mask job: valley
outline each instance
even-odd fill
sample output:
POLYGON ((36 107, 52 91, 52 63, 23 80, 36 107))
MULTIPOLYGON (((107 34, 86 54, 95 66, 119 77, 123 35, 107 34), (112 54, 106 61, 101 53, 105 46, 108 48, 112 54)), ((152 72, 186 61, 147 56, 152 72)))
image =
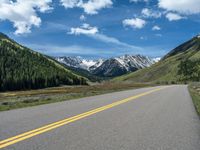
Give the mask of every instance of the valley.
POLYGON ((0 90, 5 92, 0 93, 0 110, 7 110, 50 103, 79 98, 128 89, 159 85, 178 84, 189 83, 195 81, 199 81, 200 72, 199 67, 200 64, 198 60, 200 56, 199 52, 200 46, 200 40, 199 36, 194 37, 190 40, 177 47, 164 56, 162 59, 155 59, 140 55, 127 55, 105 59, 96 59, 98 60, 87 59, 77 56, 72 57, 68 56, 60 57, 52 57, 41 54, 23 46, 14 41, 1 32, 0 41, 1 54, 0 61, 1 63, 0 90))

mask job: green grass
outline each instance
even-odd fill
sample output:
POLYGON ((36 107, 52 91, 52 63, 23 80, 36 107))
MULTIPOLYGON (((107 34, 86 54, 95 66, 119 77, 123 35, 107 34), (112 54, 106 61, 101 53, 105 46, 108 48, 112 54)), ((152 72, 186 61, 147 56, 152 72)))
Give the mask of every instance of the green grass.
POLYGON ((139 84, 121 83, 117 83, 105 82, 105 83, 87 86, 67 86, 59 87, 49 88, 38 90, 22 91, 8 92, 0 93, 0 111, 2 111, 20 108, 39 105, 58 102, 69 100, 86 97, 91 96, 108 93, 125 90, 153 86, 152 84, 139 84))
POLYGON ((181 61, 187 58, 188 58, 191 60, 195 59, 200 58, 200 53, 199 51, 191 50, 189 48, 189 50, 170 57, 155 64, 150 67, 143 69, 139 70, 135 72, 118 77, 113 79, 112 81, 115 82, 131 82, 135 83, 136 82, 140 83, 145 82, 154 83, 165 84, 182 83, 181 78, 182 78, 178 73, 179 68, 178 67, 181 61))
POLYGON ((191 61, 195 61, 200 59, 200 39, 195 37, 177 47, 169 53, 159 62, 155 64, 150 67, 128 74, 115 78, 111 81, 116 82, 133 82, 133 83, 137 82, 142 83, 140 82, 159 83, 164 84, 181 83, 185 82, 185 75, 180 73, 180 65, 182 61, 190 60, 191 61))
POLYGON ((199 116, 200 116, 200 83, 193 83, 188 86, 190 94, 191 94, 192 99, 195 106, 195 108, 199 116))

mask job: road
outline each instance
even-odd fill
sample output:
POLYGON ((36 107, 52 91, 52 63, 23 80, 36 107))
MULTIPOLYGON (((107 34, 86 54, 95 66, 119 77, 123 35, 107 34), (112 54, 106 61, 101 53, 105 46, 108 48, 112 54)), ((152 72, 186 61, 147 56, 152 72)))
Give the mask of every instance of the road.
POLYGON ((112 93, 74 100, 57 103, 38 106, 2 112, 0 112, 0 148, 8 150, 200 150, 200 120, 196 113, 186 85, 175 85, 173 86, 169 86, 145 88, 112 93))

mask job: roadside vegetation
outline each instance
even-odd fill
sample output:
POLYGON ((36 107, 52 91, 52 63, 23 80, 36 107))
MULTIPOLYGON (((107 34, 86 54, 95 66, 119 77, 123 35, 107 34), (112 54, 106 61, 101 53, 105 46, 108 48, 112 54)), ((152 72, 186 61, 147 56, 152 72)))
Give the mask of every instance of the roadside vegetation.
POLYGON ((191 96, 193 100, 193 102, 195 106, 195 108, 199 116, 200 116, 200 83, 193 83, 189 85, 189 89, 191 96))
POLYGON ((44 104, 57 102, 69 100, 74 99, 91 96, 102 94, 119 91, 139 88, 153 86, 152 84, 139 84, 121 83, 117 83, 105 82, 101 84, 92 85, 88 86, 66 86, 49 88, 37 90, 22 91, 8 92, 4 92, 0 93, 0 111, 8 110, 13 109, 31 106, 34 106, 44 104))

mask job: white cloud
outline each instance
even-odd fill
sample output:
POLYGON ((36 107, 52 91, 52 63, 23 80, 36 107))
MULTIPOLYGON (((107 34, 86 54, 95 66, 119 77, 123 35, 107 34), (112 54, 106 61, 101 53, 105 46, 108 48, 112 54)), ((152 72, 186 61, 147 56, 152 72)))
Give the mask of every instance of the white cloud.
POLYGON ((124 47, 128 48, 131 49, 129 48, 134 49, 140 49, 142 48, 132 45, 122 42, 119 40, 113 37, 110 37, 106 35, 102 34, 93 34, 95 35, 91 35, 89 36, 95 39, 106 43, 110 43, 124 47))
POLYGON ((80 27, 72 28, 71 28, 69 33, 68 31, 68 34, 81 35, 81 34, 86 35, 91 35, 95 34, 99 32, 97 27, 92 27, 88 24, 84 24, 80 27))
POLYGON ((82 2, 81 0, 60 0, 61 4, 66 8, 72 8, 80 5, 82 2))
POLYGON ((156 25, 152 27, 152 30, 155 31, 161 30, 161 28, 157 25, 156 25))
POLYGON ((159 0, 158 5, 159 7, 167 10, 168 11, 173 11, 183 14, 196 14, 200 13, 200 0, 159 0))
POLYGON ((168 13, 167 12, 166 17, 169 21, 175 21, 180 20, 186 18, 179 15, 180 14, 172 13, 168 13))
POLYGON ((154 11, 147 8, 142 9, 142 12, 141 12, 143 16, 143 17, 150 18, 160 18, 162 14, 160 14, 162 13, 158 11, 154 11))
POLYGON ((113 3, 112 0, 89 0, 86 2, 81 1, 83 0, 60 0, 61 4, 66 8, 75 8, 73 7, 83 8, 85 13, 88 14, 93 15, 98 13, 98 11, 104 8, 108 8, 112 6, 113 3))
POLYGON ((112 0, 90 0, 86 3, 83 3, 82 6, 83 7, 85 12, 88 14, 95 14, 99 13, 97 11, 103 8, 107 8, 111 6, 112 6, 113 2, 112 4, 112 0))
POLYGON ((87 18, 83 15, 81 15, 80 18, 81 21, 85 21, 86 19, 87 18))
POLYGON ((144 27, 146 23, 146 21, 142 19, 138 18, 133 18, 131 19, 127 19, 123 20, 123 25, 126 26, 130 26, 131 27, 140 29, 144 27))
POLYGON ((69 31, 68 34, 79 35, 85 35, 96 40, 106 43, 110 43, 113 44, 127 48, 136 49, 140 49, 139 47, 132 45, 122 42, 119 40, 113 37, 110 37, 106 35, 102 34, 100 34, 98 28, 96 27, 92 27, 88 24, 83 24, 81 27, 73 28, 70 29, 70 33, 69 31))
POLYGON ((0 20, 8 20, 13 23, 13 25, 16 29, 15 34, 17 34, 30 33, 33 26, 38 27, 39 27, 41 23, 41 19, 42 18, 38 17, 37 12, 39 12, 43 13, 52 9, 50 6, 52 0, 26 0, 28 1, 20 0, 13 1, 7 0, 0 0, 0 20))
POLYGON ((146 3, 150 1, 148 0, 130 0, 130 2, 136 2, 134 3, 141 2, 146 2, 146 3))

